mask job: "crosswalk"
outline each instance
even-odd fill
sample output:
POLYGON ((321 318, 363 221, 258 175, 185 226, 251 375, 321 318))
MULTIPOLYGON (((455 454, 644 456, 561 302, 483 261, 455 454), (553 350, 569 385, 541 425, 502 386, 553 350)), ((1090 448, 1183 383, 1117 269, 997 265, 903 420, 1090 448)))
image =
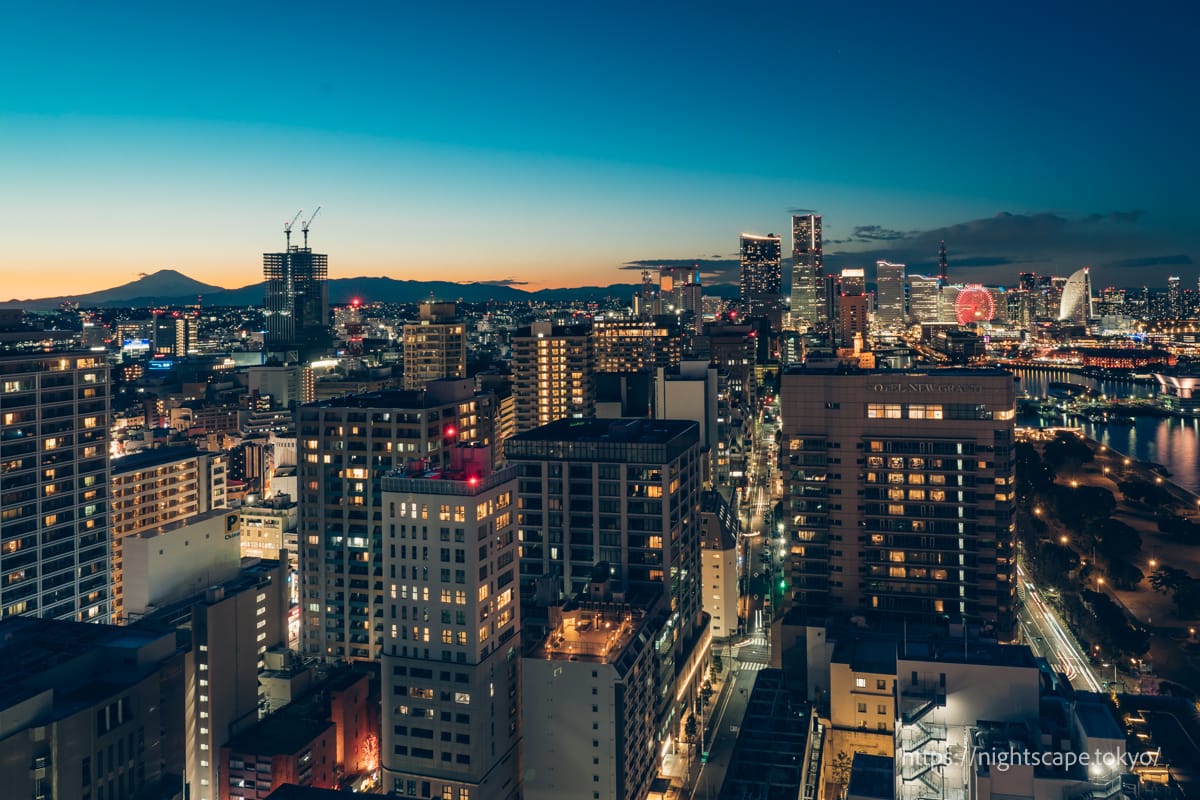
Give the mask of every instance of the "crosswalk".
POLYGON ((768 636, 765 630, 760 627, 745 641, 735 646, 736 655, 739 667, 743 671, 759 671, 769 666, 770 656, 770 645, 768 636))

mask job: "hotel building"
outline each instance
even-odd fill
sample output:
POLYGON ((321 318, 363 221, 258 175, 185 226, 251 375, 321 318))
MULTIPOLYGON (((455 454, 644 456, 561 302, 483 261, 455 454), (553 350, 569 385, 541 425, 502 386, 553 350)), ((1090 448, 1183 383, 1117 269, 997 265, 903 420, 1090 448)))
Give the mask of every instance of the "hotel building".
POLYGON ((809 616, 860 615, 877 619, 935 624, 964 623, 1006 640, 1013 634, 1015 597, 1013 434, 1016 401, 1011 374, 999 370, 851 371, 827 368, 792 368, 782 376, 782 424, 781 469, 784 480, 784 517, 790 548, 790 600, 809 616))

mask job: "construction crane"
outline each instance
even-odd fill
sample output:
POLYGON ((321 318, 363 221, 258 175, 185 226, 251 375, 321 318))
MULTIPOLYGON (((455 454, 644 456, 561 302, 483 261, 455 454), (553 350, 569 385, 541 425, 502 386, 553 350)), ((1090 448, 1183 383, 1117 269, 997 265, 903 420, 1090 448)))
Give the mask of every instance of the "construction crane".
POLYGON ((302 230, 304 237, 304 247, 308 249, 308 234, 311 224, 321 209, 319 205, 310 218, 302 224, 302 230))
POLYGON ((285 223, 284 227, 286 247, 285 249, 290 249, 290 236, 293 228, 296 222, 300 217, 302 213, 302 208, 295 216, 290 223, 285 223))

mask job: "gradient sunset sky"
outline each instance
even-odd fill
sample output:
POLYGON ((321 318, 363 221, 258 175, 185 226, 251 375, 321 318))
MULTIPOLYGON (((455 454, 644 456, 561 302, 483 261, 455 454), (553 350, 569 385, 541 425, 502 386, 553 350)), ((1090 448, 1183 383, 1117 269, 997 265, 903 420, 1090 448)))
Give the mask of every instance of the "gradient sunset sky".
POLYGON ((1020 270, 1062 274, 1091 263, 1097 285, 1161 285, 1174 273, 1194 288, 1200 251, 1200 163, 1195 146, 1200 110, 1194 40, 1200 13, 1186 3, 1074 4, 704 2, 664 3, 71 3, 51 1, 8 6, 0 36, 0 298, 40 297, 104 289, 166 267, 229 289, 261 280, 261 253, 283 246, 282 222, 322 205, 309 240, 330 258, 330 277, 381 275, 407 279, 510 280, 533 288, 636 281, 639 263, 701 261, 712 278, 727 276, 740 231, 788 233, 793 209, 815 209, 824 215, 829 266, 870 265, 878 258, 906 261, 919 270, 935 263, 937 239, 946 238, 954 277, 1009 284, 1020 270))

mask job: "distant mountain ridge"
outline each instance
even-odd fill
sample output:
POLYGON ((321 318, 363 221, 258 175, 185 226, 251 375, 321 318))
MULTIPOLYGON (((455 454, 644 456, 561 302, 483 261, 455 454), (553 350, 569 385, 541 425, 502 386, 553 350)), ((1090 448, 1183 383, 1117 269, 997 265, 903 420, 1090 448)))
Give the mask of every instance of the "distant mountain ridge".
MULTIPOLYGON (((570 299, 591 301, 611 297, 630 297, 640 287, 636 284, 622 284, 528 291, 510 285, 484 282, 458 283, 446 281, 418 281, 366 276, 328 280, 329 300, 332 305, 346 304, 356 298, 366 302, 413 303, 431 299, 476 302, 555 302, 570 299)), ((22 300, 14 299, 0 302, 0 307, 33 310, 55 309, 65 302, 77 303, 82 307, 138 307, 194 305, 199 300, 203 306, 262 306, 265 286, 262 282, 235 289, 229 289, 201 282, 172 269, 163 269, 123 285, 91 293, 22 300)), ((707 293, 736 296, 737 287, 716 284, 706 287, 707 293)))

